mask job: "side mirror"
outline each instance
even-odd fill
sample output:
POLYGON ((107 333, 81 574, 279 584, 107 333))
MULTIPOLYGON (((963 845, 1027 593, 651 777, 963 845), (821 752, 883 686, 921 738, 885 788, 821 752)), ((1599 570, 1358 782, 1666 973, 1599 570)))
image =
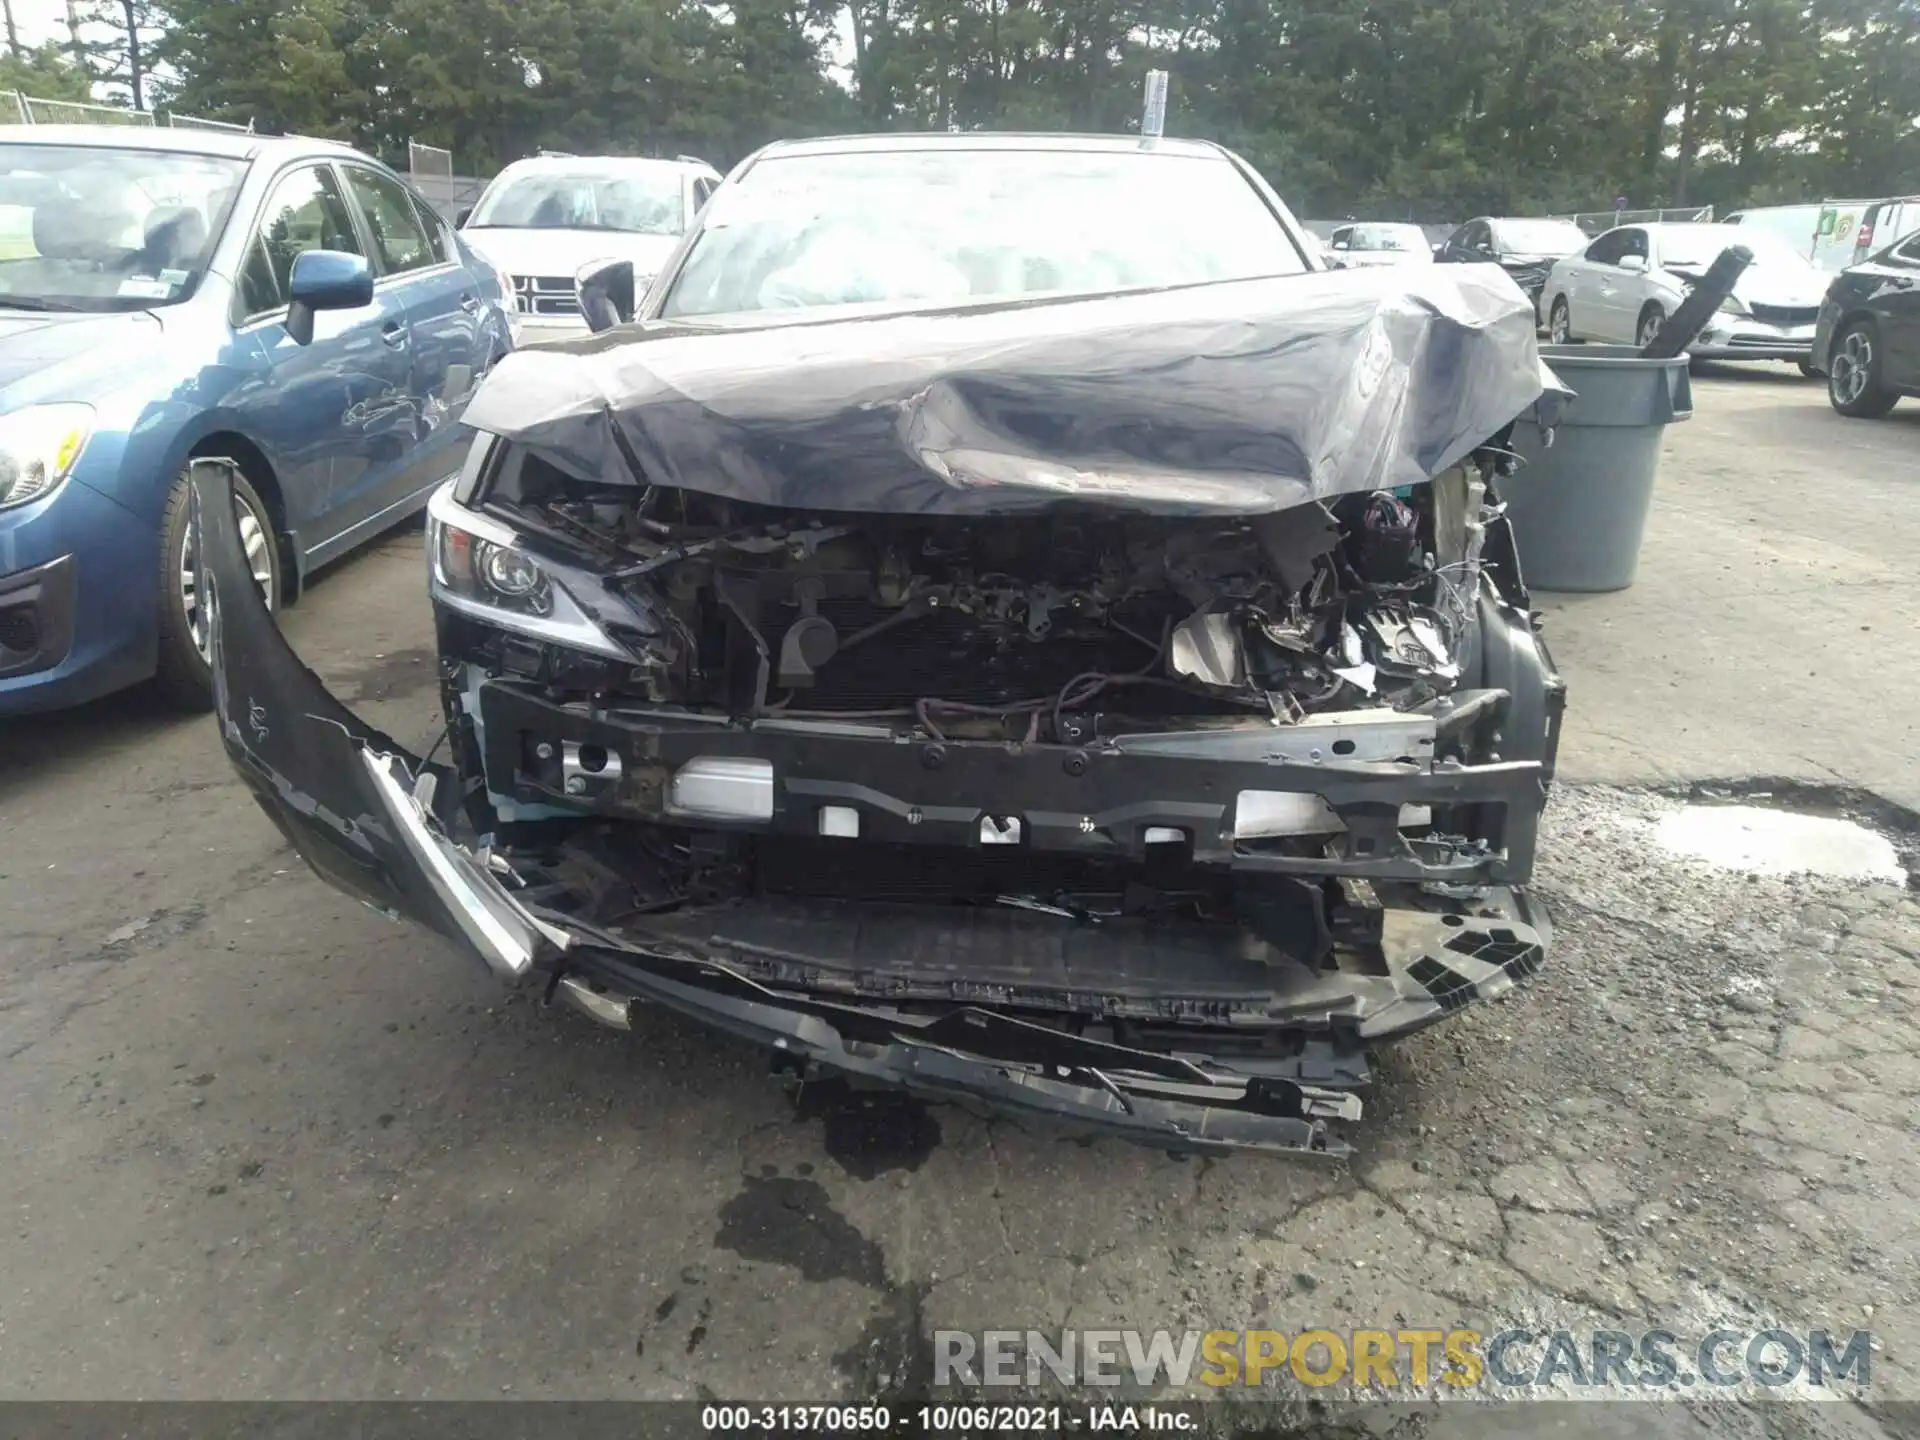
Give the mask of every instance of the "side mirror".
POLYGON ((632 261, 615 259, 593 262, 581 268, 575 275, 576 290, 581 310, 590 331, 599 333, 631 321, 636 311, 636 278, 632 261))
POLYGON ((1618 263, 1622 269, 1634 272, 1645 272, 1648 267, 1647 257, 1635 254, 1622 255, 1618 263))
POLYGON ((455 213, 455 228, 464 228, 472 215, 474 207, 468 206, 460 209, 455 213))
POLYGON ((374 279, 368 262, 363 256, 328 250, 310 250, 296 256, 291 270, 289 307, 284 329, 297 344, 308 345, 313 339, 315 313, 325 310, 353 310, 373 303, 374 279))

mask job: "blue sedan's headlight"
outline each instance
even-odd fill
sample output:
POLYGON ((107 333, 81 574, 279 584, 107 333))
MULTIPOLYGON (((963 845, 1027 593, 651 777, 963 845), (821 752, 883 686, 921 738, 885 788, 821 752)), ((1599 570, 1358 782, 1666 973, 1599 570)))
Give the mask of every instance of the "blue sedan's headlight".
POLYGON ((59 488, 77 464, 90 435, 95 413, 91 406, 79 402, 32 406, 0 416, 0 508, 15 506, 45 497, 59 488))

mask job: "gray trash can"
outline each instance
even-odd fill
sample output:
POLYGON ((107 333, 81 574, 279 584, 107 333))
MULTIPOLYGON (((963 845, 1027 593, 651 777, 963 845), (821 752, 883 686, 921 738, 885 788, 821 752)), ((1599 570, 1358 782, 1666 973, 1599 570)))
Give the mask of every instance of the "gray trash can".
POLYGON ((1540 355, 1575 395, 1561 415, 1550 448, 1535 423, 1525 418, 1514 429, 1514 447, 1526 463, 1502 486, 1528 586, 1541 589, 1586 592, 1620 590, 1632 584, 1656 479, 1663 428, 1692 414, 1687 356, 1646 360, 1633 347, 1608 345, 1542 346, 1540 355))

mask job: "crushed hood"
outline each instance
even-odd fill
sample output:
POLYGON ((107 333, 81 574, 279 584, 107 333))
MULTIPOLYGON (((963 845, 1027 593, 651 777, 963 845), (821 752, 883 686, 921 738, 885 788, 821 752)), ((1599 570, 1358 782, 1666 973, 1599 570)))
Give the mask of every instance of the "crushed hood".
POLYGON ((467 422, 519 442, 571 475, 605 483, 663 484, 776 507, 897 514, 1005 514, 1076 501, 1162 514, 1263 513, 1333 496, 1421 482, 1448 468, 1560 387, 1538 358, 1533 304, 1497 266, 1396 266, 939 312, 711 327, 656 322, 503 360, 468 407, 467 422))

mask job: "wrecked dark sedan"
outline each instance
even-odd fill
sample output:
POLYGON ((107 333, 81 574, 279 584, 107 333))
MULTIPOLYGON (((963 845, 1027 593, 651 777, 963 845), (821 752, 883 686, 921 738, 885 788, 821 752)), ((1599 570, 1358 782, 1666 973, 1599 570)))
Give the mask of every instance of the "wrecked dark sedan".
POLYGON ((1287 208, 1248 166, 1210 144, 959 135, 782 143, 741 166, 637 303, 618 265, 582 277, 582 303, 606 332, 507 359, 473 398, 471 459, 431 504, 427 543, 448 735, 424 758, 357 720, 293 656, 248 582, 228 474, 215 462, 195 472, 224 744, 263 806, 324 879, 373 906, 437 930, 499 974, 624 1029, 637 1004, 660 1004, 769 1047, 788 1073, 829 1072, 1098 1126, 1186 1150, 1343 1150, 1373 1048, 1510 988, 1542 963, 1548 923, 1527 888, 1565 693, 1538 636, 1499 495, 1514 418, 1549 414, 1558 387, 1538 359, 1530 302, 1496 266, 1323 271, 1287 208))

